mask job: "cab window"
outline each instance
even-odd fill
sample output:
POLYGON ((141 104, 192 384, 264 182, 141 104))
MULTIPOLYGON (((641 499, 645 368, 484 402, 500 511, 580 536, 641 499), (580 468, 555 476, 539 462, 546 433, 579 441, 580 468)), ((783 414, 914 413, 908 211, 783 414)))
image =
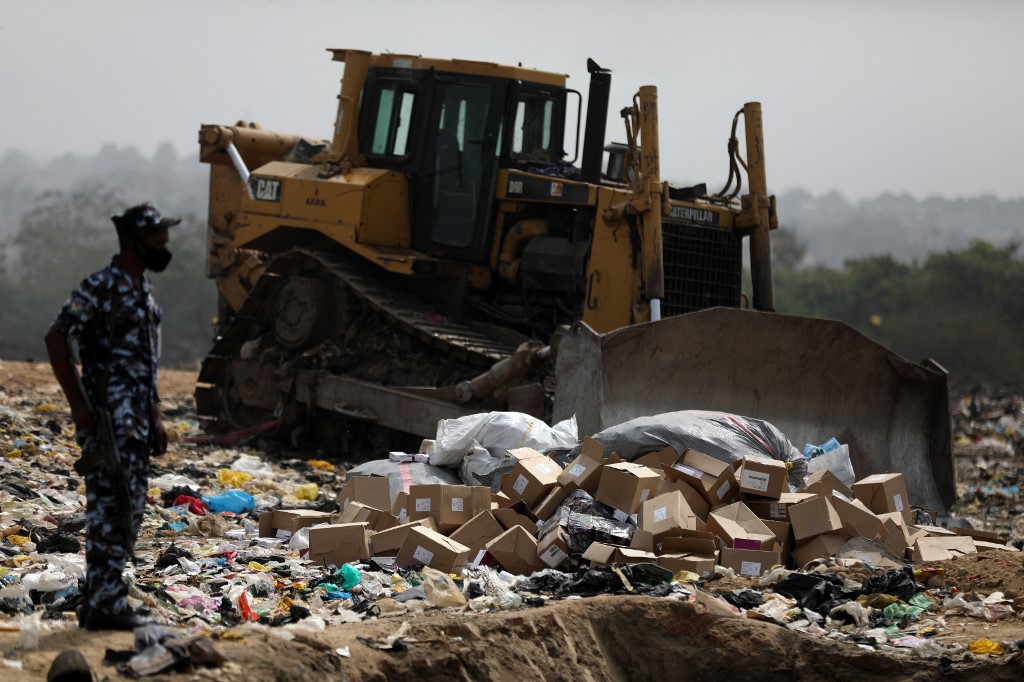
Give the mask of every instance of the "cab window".
POLYGON ((396 84, 387 84, 378 89, 376 116, 373 125, 373 135, 368 152, 372 156, 403 158, 408 155, 411 126, 416 97, 415 91, 404 85, 396 84))

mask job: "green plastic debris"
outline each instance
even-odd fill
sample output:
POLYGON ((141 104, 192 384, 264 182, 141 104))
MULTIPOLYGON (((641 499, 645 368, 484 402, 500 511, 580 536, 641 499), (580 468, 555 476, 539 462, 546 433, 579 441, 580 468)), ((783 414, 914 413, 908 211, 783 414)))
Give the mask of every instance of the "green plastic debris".
POLYGON ((929 599, 923 591, 911 597, 908 603, 913 606, 919 608, 923 611, 927 611, 936 604, 935 602, 929 599))
POLYGON ((342 590, 349 591, 361 582, 361 574, 358 569, 348 563, 342 565, 335 575, 341 575, 342 583, 342 590))

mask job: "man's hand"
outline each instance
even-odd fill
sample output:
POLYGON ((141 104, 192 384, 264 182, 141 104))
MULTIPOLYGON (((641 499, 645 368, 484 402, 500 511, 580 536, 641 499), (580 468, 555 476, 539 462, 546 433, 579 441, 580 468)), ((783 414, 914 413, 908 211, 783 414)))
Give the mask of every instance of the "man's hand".
POLYGON ((157 456, 165 454, 168 448, 168 437, 167 432, 161 419, 154 419, 155 441, 156 443, 154 449, 153 454, 157 456))

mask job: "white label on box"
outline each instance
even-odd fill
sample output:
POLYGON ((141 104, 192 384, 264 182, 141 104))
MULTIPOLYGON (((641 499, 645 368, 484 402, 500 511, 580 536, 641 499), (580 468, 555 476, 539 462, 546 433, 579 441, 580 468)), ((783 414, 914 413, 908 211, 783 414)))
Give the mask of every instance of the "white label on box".
POLYGON ((404 523, 408 517, 407 510, 404 508, 402 508, 399 513, 398 518, 400 522, 404 523))
POLYGON ((431 512, 431 498, 416 498, 415 501, 415 510, 418 512, 431 512))
POLYGON ((513 487, 516 492, 521 495, 527 487, 528 483, 528 479, 524 475, 520 475, 516 481, 513 487))
POLYGON ((629 515, 622 511, 618 510, 614 510, 613 517, 617 520, 621 522, 625 522, 629 517, 629 515))
POLYGON ((462 512, 464 509, 464 498, 452 498, 451 503, 453 512, 462 512))
POLYGON ((552 469, 548 465, 544 463, 538 463, 535 468, 538 473, 547 474, 551 473, 552 469))
POLYGON ((731 485, 729 481, 725 481, 721 487, 717 490, 717 496, 719 500, 723 500, 730 489, 731 485))
POLYGON ((704 472, 682 464, 674 464, 673 468, 686 474, 699 479, 704 475, 704 472))
POLYGON ((576 478, 580 476, 586 471, 586 467, 582 464, 576 464, 571 468, 569 473, 571 477, 576 478))
POLYGON ((548 566, 553 568, 559 565, 568 558, 568 555, 557 546, 552 545, 540 557, 548 566))
POLYGON ((641 492, 641 494, 639 499, 641 503, 645 501, 649 498, 651 490, 650 489, 646 489, 641 492))
POLYGON ((767 491, 770 477, 768 473, 753 471, 744 471, 740 483, 741 487, 762 492, 767 491))
POLYGON ((293 534, 292 532, 284 529, 277 529, 275 536, 276 538, 285 539, 289 539, 293 534))
POLYGON ((432 560, 434 556, 434 553, 421 546, 417 546, 417 547, 413 554, 413 558, 417 561, 427 566, 432 560))
POLYGON ((659 507, 654 510, 653 517, 653 521, 656 523, 664 521, 667 519, 667 507, 659 507))
POLYGON ((898 492, 893 498, 894 503, 897 512, 902 512, 904 508, 904 505, 900 494, 898 492))
POLYGON ((483 559, 486 553, 486 549, 481 549, 471 563, 471 566, 478 567, 483 559))
POLYGON ((760 577, 761 571, 761 562, 753 562, 743 561, 742 560, 740 574, 756 577, 760 577))
POLYGON ((786 518, 786 509, 787 505, 784 503, 774 503, 774 502, 770 504, 770 516, 773 518, 786 518))

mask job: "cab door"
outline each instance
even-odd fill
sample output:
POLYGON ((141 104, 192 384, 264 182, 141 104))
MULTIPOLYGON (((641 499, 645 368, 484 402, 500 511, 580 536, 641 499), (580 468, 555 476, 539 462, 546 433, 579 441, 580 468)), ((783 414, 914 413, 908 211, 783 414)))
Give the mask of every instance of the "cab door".
POLYGON ((428 128, 428 140, 416 184, 414 248, 423 252, 477 262, 482 260, 489 247, 489 224, 492 213, 493 184, 496 167, 495 151, 503 110, 503 90, 487 79, 470 79, 450 80, 438 75, 433 101, 434 105, 428 128))

